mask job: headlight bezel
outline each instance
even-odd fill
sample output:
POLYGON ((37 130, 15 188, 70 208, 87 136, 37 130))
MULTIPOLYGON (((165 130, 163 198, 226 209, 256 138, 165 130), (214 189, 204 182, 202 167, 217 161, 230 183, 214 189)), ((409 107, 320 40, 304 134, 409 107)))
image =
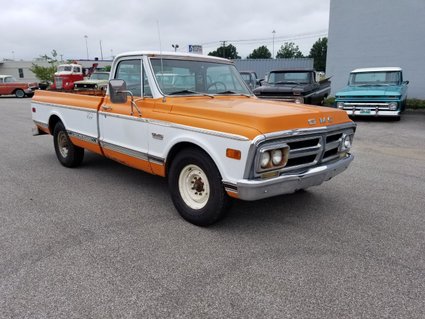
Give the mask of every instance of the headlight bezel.
POLYGON ((288 161, 290 146, 285 143, 281 143, 277 144, 273 144, 265 145, 259 148, 257 152, 256 166, 256 172, 261 174, 262 173, 281 169, 285 167, 288 161), (273 162, 273 157, 272 153, 277 150, 281 150, 281 160, 277 164, 273 162), (262 160, 265 153, 269 154, 268 155, 268 160, 267 165, 262 165, 262 160))
POLYGON ((396 111, 398 108, 398 102, 394 101, 393 101, 389 103, 388 106, 389 110, 394 111, 396 111))
POLYGON ((337 108, 339 109, 343 109, 345 105, 345 103, 340 101, 339 100, 336 104, 337 108))

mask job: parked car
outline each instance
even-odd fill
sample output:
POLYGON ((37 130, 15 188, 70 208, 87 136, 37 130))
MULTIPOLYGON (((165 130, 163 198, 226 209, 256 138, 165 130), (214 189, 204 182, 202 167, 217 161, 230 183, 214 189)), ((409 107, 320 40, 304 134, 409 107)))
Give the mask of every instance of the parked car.
POLYGON ((93 72, 88 79, 78 81, 74 82, 74 90, 79 91, 91 91, 95 93, 98 92, 106 92, 107 87, 109 78, 109 72, 93 72))
POLYGON ((0 95, 14 95, 19 98, 22 98, 26 96, 31 96, 34 94, 34 90, 38 89, 38 84, 34 82, 21 82, 16 80, 13 76, 9 75, 0 75, 0 95))
POLYGON ((240 73, 242 77, 245 82, 251 89, 252 90, 261 85, 257 75, 256 72, 252 71, 240 71, 240 73))
POLYGON ((340 109, 344 109, 350 116, 380 116, 393 117, 397 120, 400 119, 400 113, 404 111, 407 98, 407 86, 410 81, 403 81, 402 69, 398 67, 381 67, 377 68, 366 68, 356 69, 351 72, 349 78, 348 85, 340 91, 336 93, 336 106, 340 109))
POLYGON ((330 93, 330 78, 325 78, 320 80, 318 74, 315 70, 303 70, 284 69, 280 70, 275 70, 270 72, 262 83, 262 87, 258 87, 252 91, 258 98, 299 103, 322 105, 324 100, 330 93))

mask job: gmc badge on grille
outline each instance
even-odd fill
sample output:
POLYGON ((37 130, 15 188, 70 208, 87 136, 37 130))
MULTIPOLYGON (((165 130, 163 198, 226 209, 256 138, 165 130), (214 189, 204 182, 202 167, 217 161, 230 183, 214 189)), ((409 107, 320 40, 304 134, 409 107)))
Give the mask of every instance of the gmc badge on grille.
MULTIPOLYGON (((331 123, 333 122, 333 117, 329 117, 331 116, 327 117, 323 117, 319 118, 319 122, 320 124, 331 123)), ((308 119, 308 123, 309 125, 313 125, 317 124, 317 120, 315 119, 308 119)))

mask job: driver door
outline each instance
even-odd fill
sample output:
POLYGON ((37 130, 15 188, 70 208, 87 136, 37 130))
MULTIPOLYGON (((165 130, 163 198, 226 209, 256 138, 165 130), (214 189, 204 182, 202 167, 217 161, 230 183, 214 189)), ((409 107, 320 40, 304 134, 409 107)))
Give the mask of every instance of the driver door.
MULTIPOLYGON (((151 168, 148 159, 148 122, 141 115, 136 108, 131 106, 131 96, 129 95, 126 103, 112 103, 108 95, 106 95, 104 104, 100 107, 99 114, 99 128, 100 142, 105 156, 126 165, 149 172, 151 172, 151 168)), ((132 57, 131 59, 123 59, 118 62, 113 78, 124 80, 127 85, 127 90, 131 92, 139 110, 142 111, 144 102, 141 98, 143 94, 142 81, 143 64, 141 57, 137 58, 132 57)))

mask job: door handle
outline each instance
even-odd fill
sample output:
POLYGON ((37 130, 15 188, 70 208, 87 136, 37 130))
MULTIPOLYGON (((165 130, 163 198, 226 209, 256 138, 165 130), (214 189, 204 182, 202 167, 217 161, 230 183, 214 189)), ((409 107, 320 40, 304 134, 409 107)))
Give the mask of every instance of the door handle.
POLYGON ((112 107, 111 106, 104 105, 103 104, 102 109, 106 111, 112 110, 112 107))

